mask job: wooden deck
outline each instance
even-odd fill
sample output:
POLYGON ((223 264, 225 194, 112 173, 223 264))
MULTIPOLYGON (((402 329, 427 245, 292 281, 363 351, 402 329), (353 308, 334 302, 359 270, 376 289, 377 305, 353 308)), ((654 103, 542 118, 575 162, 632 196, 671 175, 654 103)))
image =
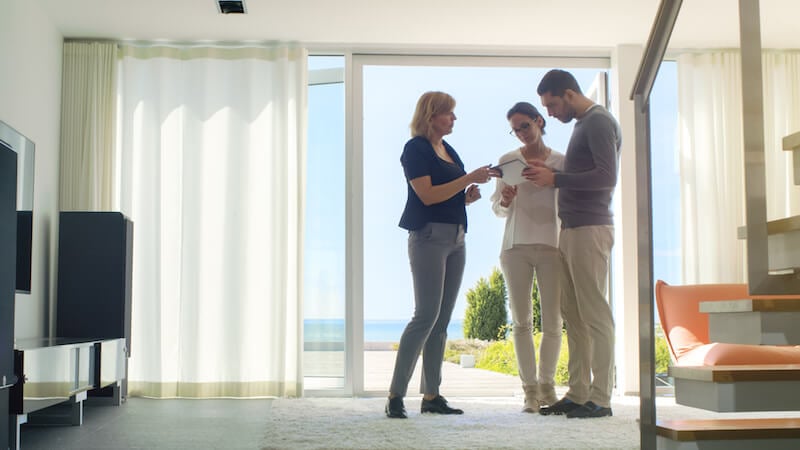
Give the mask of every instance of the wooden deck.
MULTIPOLYGON (((518 377, 476 368, 463 368, 458 364, 443 362, 441 392, 443 396, 458 397, 488 397, 523 396, 521 382, 518 377)), ((391 380, 397 352, 392 350, 369 350, 364 352, 364 390, 366 396, 383 396, 387 394, 391 380)), ((344 373, 344 353, 340 351, 306 351, 304 354, 306 374, 314 377, 329 378, 335 384, 336 380, 341 381, 344 373)), ((419 396, 421 358, 417 364, 408 388, 408 396, 419 396)), ((557 392, 560 396, 566 391, 566 387, 557 387, 557 392)))
MULTIPOLYGON (((460 397, 486 397, 523 396, 521 382, 518 377, 476 368, 463 368, 457 364, 444 361, 442 369, 442 379, 441 392, 443 396, 460 397)), ((365 391, 385 394, 388 390, 391 380, 396 355, 396 351, 366 351, 365 356, 365 391)), ((419 394, 421 358, 417 364, 408 389, 408 395, 413 396, 419 394)))

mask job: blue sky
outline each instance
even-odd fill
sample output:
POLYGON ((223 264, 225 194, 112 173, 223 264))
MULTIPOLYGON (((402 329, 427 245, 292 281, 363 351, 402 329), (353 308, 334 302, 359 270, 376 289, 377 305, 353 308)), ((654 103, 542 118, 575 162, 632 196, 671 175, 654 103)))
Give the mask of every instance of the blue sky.
MULTIPOLYGON (((399 159, 403 146, 410 136, 408 126, 418 97, 425 91, 440 90, 451 94, 457 101, 455 112, 457 119, 453 133, 445 138, 459 153, 468 171, 481 165, 495 163, 502 154, 519 146, 517 139, 509 134, 506 112, 516 101, 529 101, 546 115, 535 92, 539 79, 549 68, 519 68, 383 66, 364 66, 364 73, 364 259, 364 316, 366 320, 408 320, 413 310, 412 288, 406 249, 407 232, 396 226, 405 203, 406 187, 399 159)), ((308 180, 323 180, 309 183, 307 193, 306 296, 306 318, 342 318, 344 310, 344 97, 343 84, 313 87, 309 99, 309 139, 308 180)), ((676 283, 678 238, 676 208, 677 200, 674 150, 673 152, 676 103, 674 65, 662 71, 656 84, 668 88, 655 90, 652 101, 654 189, 654 202, 662 205, 654 214, 656 277, 676 283)), ((461 320, 466 306, 465 293, 482 277, 487 277, 497 265, 504 221, 492 214, 489 199, 494 189, 494 181, 481 186, 482 199, 468 207, 467 261, 461 293, 452 319, 461 320)), ((564 152, 573 124, 563 124, 552 118, 547 118, 545 142, 557 151, 564 152)), ((586 90, 598 71, 592 69, 570 69, 586 90)), ((343 58, 314 61, 312 57, 308 68, 342 64, 343 58)))

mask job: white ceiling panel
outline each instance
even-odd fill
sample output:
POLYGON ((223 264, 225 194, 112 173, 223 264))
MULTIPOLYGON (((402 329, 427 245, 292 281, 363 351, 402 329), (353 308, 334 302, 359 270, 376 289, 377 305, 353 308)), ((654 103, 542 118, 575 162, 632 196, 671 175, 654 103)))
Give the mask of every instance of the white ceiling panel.
MULTIPOLYGON (((248 13, 244 15, 218 14, 215 0, 33 0, 38 2, 64 36, 70 38, 100 38, 136 40, 264 42, 275 41, 296 41, 308 44, 386 47, 573 48, 609 48, 621 44, 645 44, 660 0, 507 0, 499 1, 475 0, 340 0, 245 0, 248 13)), ((721 47, 738 47, 738 0, 685 0, 671 43, 672 48, 721 47)), ((800 0, 761 0, 762 42, 763 47, 800 48, 800 34, 796 31, 796 21, 800 14, 800 0)))

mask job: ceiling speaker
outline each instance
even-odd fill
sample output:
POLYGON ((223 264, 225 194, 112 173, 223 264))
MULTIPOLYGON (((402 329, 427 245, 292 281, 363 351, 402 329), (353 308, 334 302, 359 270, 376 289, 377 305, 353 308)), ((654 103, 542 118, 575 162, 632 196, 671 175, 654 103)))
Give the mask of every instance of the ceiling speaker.
POLYGON ((216 0, 219 13, 226 14, 245 14, 246 10, 244 0, 216 0))

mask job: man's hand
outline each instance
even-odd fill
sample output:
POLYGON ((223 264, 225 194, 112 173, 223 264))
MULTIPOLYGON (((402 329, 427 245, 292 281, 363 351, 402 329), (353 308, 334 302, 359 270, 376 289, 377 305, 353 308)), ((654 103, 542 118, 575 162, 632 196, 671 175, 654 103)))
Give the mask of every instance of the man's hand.
POLYGON ((529 162, 529 167, 523 170, 522 175, 534 184, 541 187, 550 186, 554 186, 554 172, 541 161, 536 160, 529 162))

